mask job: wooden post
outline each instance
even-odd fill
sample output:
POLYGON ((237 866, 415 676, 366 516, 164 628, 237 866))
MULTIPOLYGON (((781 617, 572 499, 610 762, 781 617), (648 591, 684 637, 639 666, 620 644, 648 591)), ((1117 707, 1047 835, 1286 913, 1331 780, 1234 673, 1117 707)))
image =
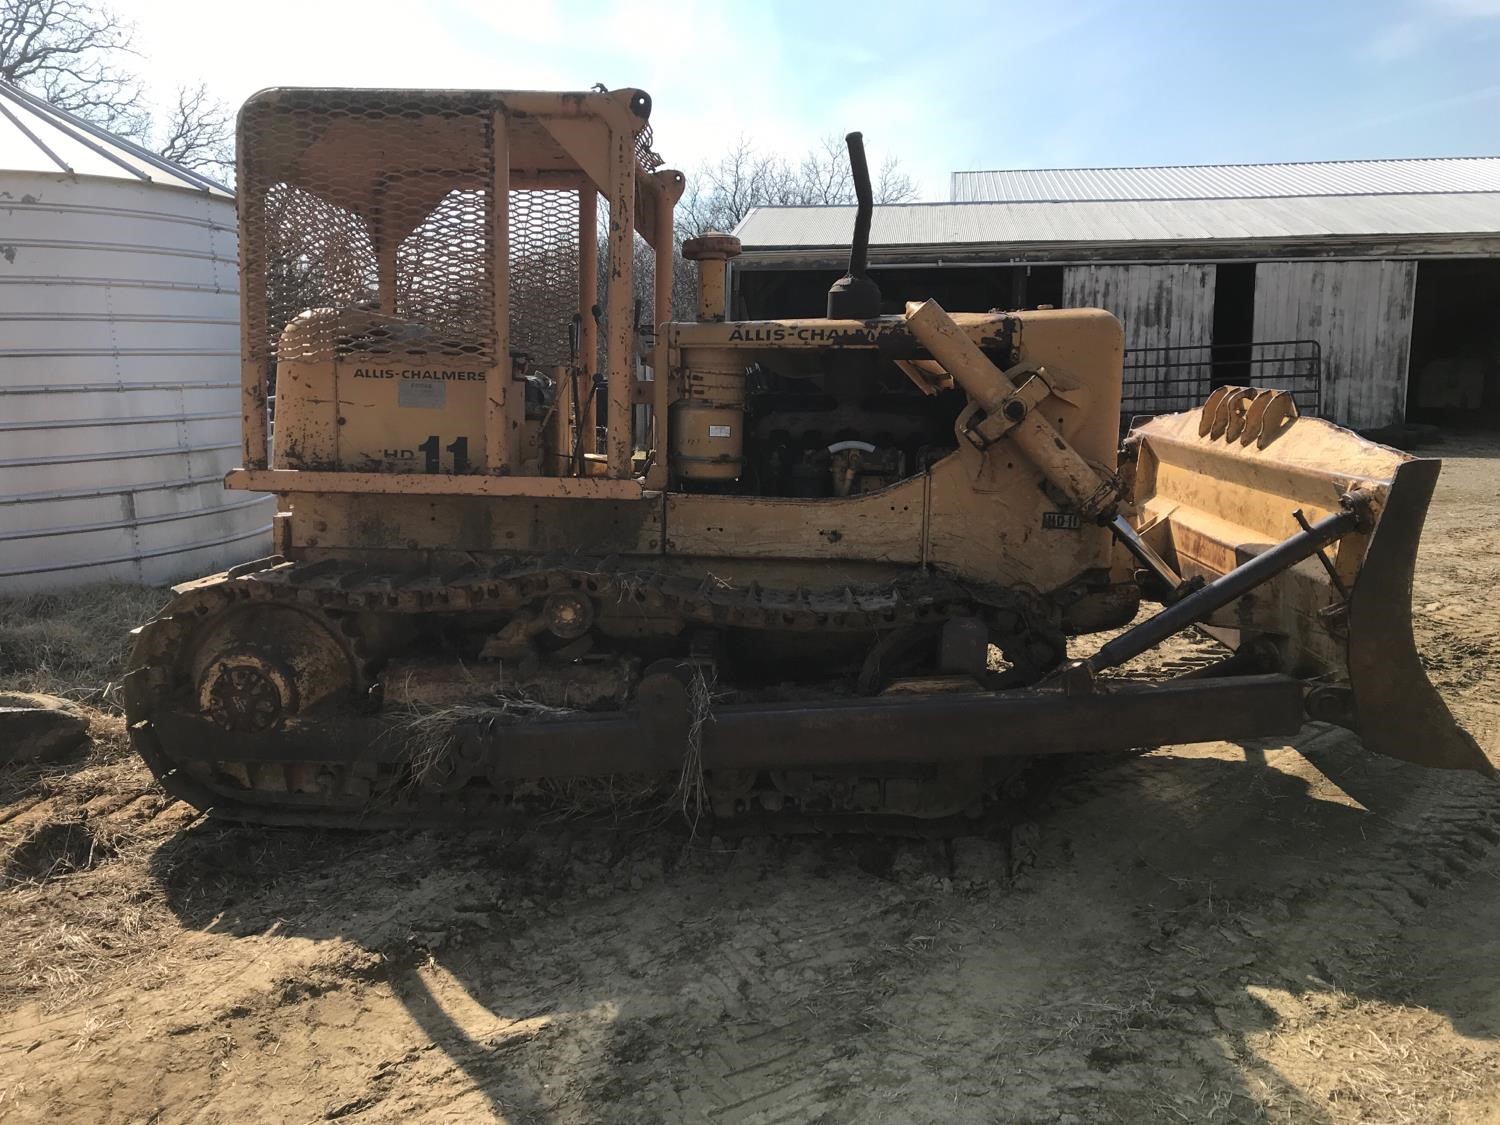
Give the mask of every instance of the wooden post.
POLYGON ((597 302, 598 258, 597 188, 590 182, 579 190, 579 298, 578 313, 581 318, 578 363, 582 372, 580 389, 581 401, 577 404, 582 440, 582 452, 596 453, 597 397, 593 389, 593 382, 598 366, 598 326, 593 310, 597 302))
POLYGON ((625 129, 612 129, 609 213, 606 364, 608 405, 606 448, 607 475, 614 479, 628 479, 632 476, 631 385, 634 377, 633 270, 634 239, 635 167, 634 135, 625 129))
POLYGON ((492 118, 491 163, 487 204, 492 252, 491 276, 494 356, 486 377, 486 405, 484 423, 486 467, 490 475, 501 475, 510 472, 517 442, 512 426, 512 399, 521 398, 524 410, 524 396, 512 394, 512 365, 509 353, 509 233, 508 229, 509 169, 508 125, 505 110, 497 107, 492 118))

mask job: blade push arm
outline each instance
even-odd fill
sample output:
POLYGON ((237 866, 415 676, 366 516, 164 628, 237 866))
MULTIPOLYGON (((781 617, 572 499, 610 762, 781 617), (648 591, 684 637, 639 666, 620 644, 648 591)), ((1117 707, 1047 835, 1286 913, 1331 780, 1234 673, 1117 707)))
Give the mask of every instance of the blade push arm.
POLYGON ((993 363, 934 300, 908 304, 905 317, 910 330, 977 405, 981 413, 969 423, 968 436, 981 450, 1007 437, 1016 444, 1056 490, 1083 515, 1107 523, 1114 535, 1155 578, 1168 598, 1186 593, 1182 578, 1115 511, 1120 492, 1118 479, 1099 471, 1074 450, 1036 407, 1053 391, 1043 369, 1031 370, 1019 385, 993 363))
POLYGON ((1019 387, 984 355, 934 299, 907 305, 906 322, 912 333, 980 408, 983 416, 970 423, 969 438, 983 449, 1006 437, 1015 443, 1060 493, 1082 513, 1092 518, 1111 513, 1119 495, 1118 483, 1089 464, 1034 407, 1051 392, 1044 372, 1036 371, 1019 387))

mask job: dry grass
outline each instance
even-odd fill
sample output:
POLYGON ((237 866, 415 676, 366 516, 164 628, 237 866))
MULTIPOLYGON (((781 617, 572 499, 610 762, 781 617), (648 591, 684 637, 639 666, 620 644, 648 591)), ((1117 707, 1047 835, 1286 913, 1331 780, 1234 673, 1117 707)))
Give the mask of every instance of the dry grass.
POLYGON ((130 630, 152 617, 168 600, 170 592, 159 588, 110 583, 57 593, 0 598, 0 690, 35 692, 57 695, 105 710, 115 710, 113 687, 123 670, 131 646, 130 630))
POLYGON ((1046 1030, 1039 1035, 1037 1053, 1062 1045, 1080 1051, 1116 1050, 1129 1047, 1146 1030, 1167 1026, 1174 1017, 1175 1009, 1148 984, 1138 993, 1085 998, 1075 995, 1065 996, 1065 1002, 1041 1013, 1037 1028, 1046 1030))
MULTIPOLYGON (((0 691, 33 692, 60 696, 80 703, 88 714, 92 746, 87 765, 106 764, 129 752, 116 689, 132 645, 131 630, 156 614, 171 596, 166 589, 109 583, 57 593, 0 598, 0 691)), ((8 819, 15 803, 55 793, 79 768, 75 763, 23 763, 0 771, 0 820, 8 819)))
POLYGON ((25 797, 0 809, 0 947, 8 951, 0 971, 0 1011, 33 1000, 49 1012, 92 993, 116 969, 127 964, 142 971, 144 988, 160 982, 158 936, 175 924, 149 867, 156 848, 190 816, 158 814, 180 810, 158 791, 144 766, 132 757, 112 762, 89 761, 75 770, 58 769, 37 779, 25 797))
POLYGON ((511 694, 493 694, 481 702, 430 706, 418 704, 407 707, 389 732, 398 742, 410 768, 410 784, 417 786, 443 783, 453 768, 455 754, 458 749, 457 731, 473 724, 483 729, 491 722, 506 719, 532 720, 574 714, 573 709, 547 705, 519 692, 511 694))
POLYGON ((689 685, 690 722, 683 763, 674 796, 683 817, 688 823, 695 837, 701 816, 708 808, 708 798, 702 762, 702 735, 704 724, 711 719, 714 699, 713 682, 706 677, 702 664, 694 664, 692 680, 689 685))
MULTIPOLYGON (((539 798, 546 817, 563 819, 579 816, 646 814, 648 818, 680 815, 694 833, 709 803, 700 754, 703 724, 710 720, 714 701, 713 684, 699 667, 689 685, 690 723, 682 768, 675 777, 648 773, 611 774, 592 777, 544 779, 519 787, 516 796, 539 798)), ((490 723, 555 719, 577 714, 577 709, 549 705, 518 691, 488 694, 482 701, 438 706, 413 705, 405 709, 392 730, 409 765, 408 786, 444 785, 453 771, 460 744, 456 736, 463 726, 487 730, 490 723)))
POLYGON ((144 833, 150 835, 150 818, 171 803, 154 782, 144 764, 132 755, 94 755, 79 762, 47 764, 6 770, 0 796, 0 886, 13 881, 46 881, 41 877, 55 867, 58 874, 94 866, 107 857, 125 852, 144 833), (24 844, 32 858, 14 854, 24 844), (84 837, 73 832, 74 828, 84 829, 84 837))
MULTIPOLYGON (((576 709, 548 705, 519 692, 490 695, 481 702, 407 708, 391 730, 409 764, 409 786, 444 785, 455 765, 454 756, 459 746, 456 734, 464 726, 475 726, 482 730, 499 721, 532 721, 576 715, 576 709)), ((603 814, 623 815, 660 802, 663 786, 662 779, 647 775, 610 775, 601 777, 549 779, 517 786, 516 797, 536 799, 547 816, 560 819, 603 814)))
POLYGON ((34 1001, 50 1012, 90 994, 121 965, 143 966, 146 988, 158 968, 155 935, 172 924, 171 915, 149 875, 150 855, 174 825, 156 817, 168 804, 142 763, 130 756, 114 688, 129 656, 131 629, 152 617, 170 597, 165 589, 111 583, 59 593, 0 598, 0 691, 40 692, 75 700, 88 712, 93 746, 87 757, 65 762, 27 763, 0 769, 0 947, 7 951, 0 973, 0 1011, 34 1001))
POLYGON ((1247 1045, 1291 1087, 1294 1094, 1336 1122, 1423 1125, 1427 1122, 1467 1120, 1460 1107, 1465 1100, 1493 1087, 1497 1064, 1481 1045, 1456 1033, 1447 1018, 1428 1010, 1337 992, 1327 995, 1327 1010, 1290 1017, 1269 1031, 1249 1038, 1247 1045))
MULTIPOLYGON (((8 951, 6 968, 0 974, 0 1010, 13 1010, 24 1003, 39 1003, 44 1011, 55 1011, 97 994, 118 969, 128 966, 132 969, 131 988, 151 989, 167 981, 174 971, 163 951, 162 937, 178 925, 160 895, 131 878, 130 889, 111 887, 111 893, 66 893, 60 903, 58 891, 47 887, 24 887, 6 894, 0 933, 8 951)), ((121 872, 111 871, 112 880, 121 872)))

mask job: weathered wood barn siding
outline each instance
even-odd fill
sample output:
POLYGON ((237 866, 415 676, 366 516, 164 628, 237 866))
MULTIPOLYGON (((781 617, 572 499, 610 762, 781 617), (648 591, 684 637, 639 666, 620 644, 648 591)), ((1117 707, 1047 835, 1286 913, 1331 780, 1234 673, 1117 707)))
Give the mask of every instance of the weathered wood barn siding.
POLYGON ((1088 265, 1066 267, 1063 278, 1063 303, 1065 307, 1097 307, 1111 312, 1123 322, 1126 357, 1123 409, 1147 412, 1187 409, 1200 404, 1211 382, 1208 364, 1191 362, 1206 359, 1212 334, 1216 271, 1212 263, 1170 263, 1166 264, 1088 265), (1161 348, 1191 348, 1199 350, 1177 353, 1154 351, 1161 348))
POLYGON ((1215 266, 1203 263, 1172 263, 1156 265, 1087 265, 1066 267, 1063 279, 1063 300, 1065 307, 1097 307, 1112 312, 1124 325, 1126 349, 1204 345, 1211 343, 1215 281, 1215 266))
POLYGON ((1254 332, 1257 341, 1311 339, 1320 343, 1323 367, 1322 416, 1345 426, 1374 427, 1400 422, 1404 416, 1416 271, 1415 261, 1315 261, 1261 262, 1256 265, 1254 332))

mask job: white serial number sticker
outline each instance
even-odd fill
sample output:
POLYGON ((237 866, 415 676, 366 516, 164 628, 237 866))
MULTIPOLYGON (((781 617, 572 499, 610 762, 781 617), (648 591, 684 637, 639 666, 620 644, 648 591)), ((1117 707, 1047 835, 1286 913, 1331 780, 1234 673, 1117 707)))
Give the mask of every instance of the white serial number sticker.
POLYGON ((445 409, 446 384, 442 382, 424 382, 403 380, 398 383, 398 406, 403 407, 411 407, 433 409, 445 409))
POLYGON ((709 425, 709 438, 728 438, 732 436, 732 428, 729 426, 709 425))

